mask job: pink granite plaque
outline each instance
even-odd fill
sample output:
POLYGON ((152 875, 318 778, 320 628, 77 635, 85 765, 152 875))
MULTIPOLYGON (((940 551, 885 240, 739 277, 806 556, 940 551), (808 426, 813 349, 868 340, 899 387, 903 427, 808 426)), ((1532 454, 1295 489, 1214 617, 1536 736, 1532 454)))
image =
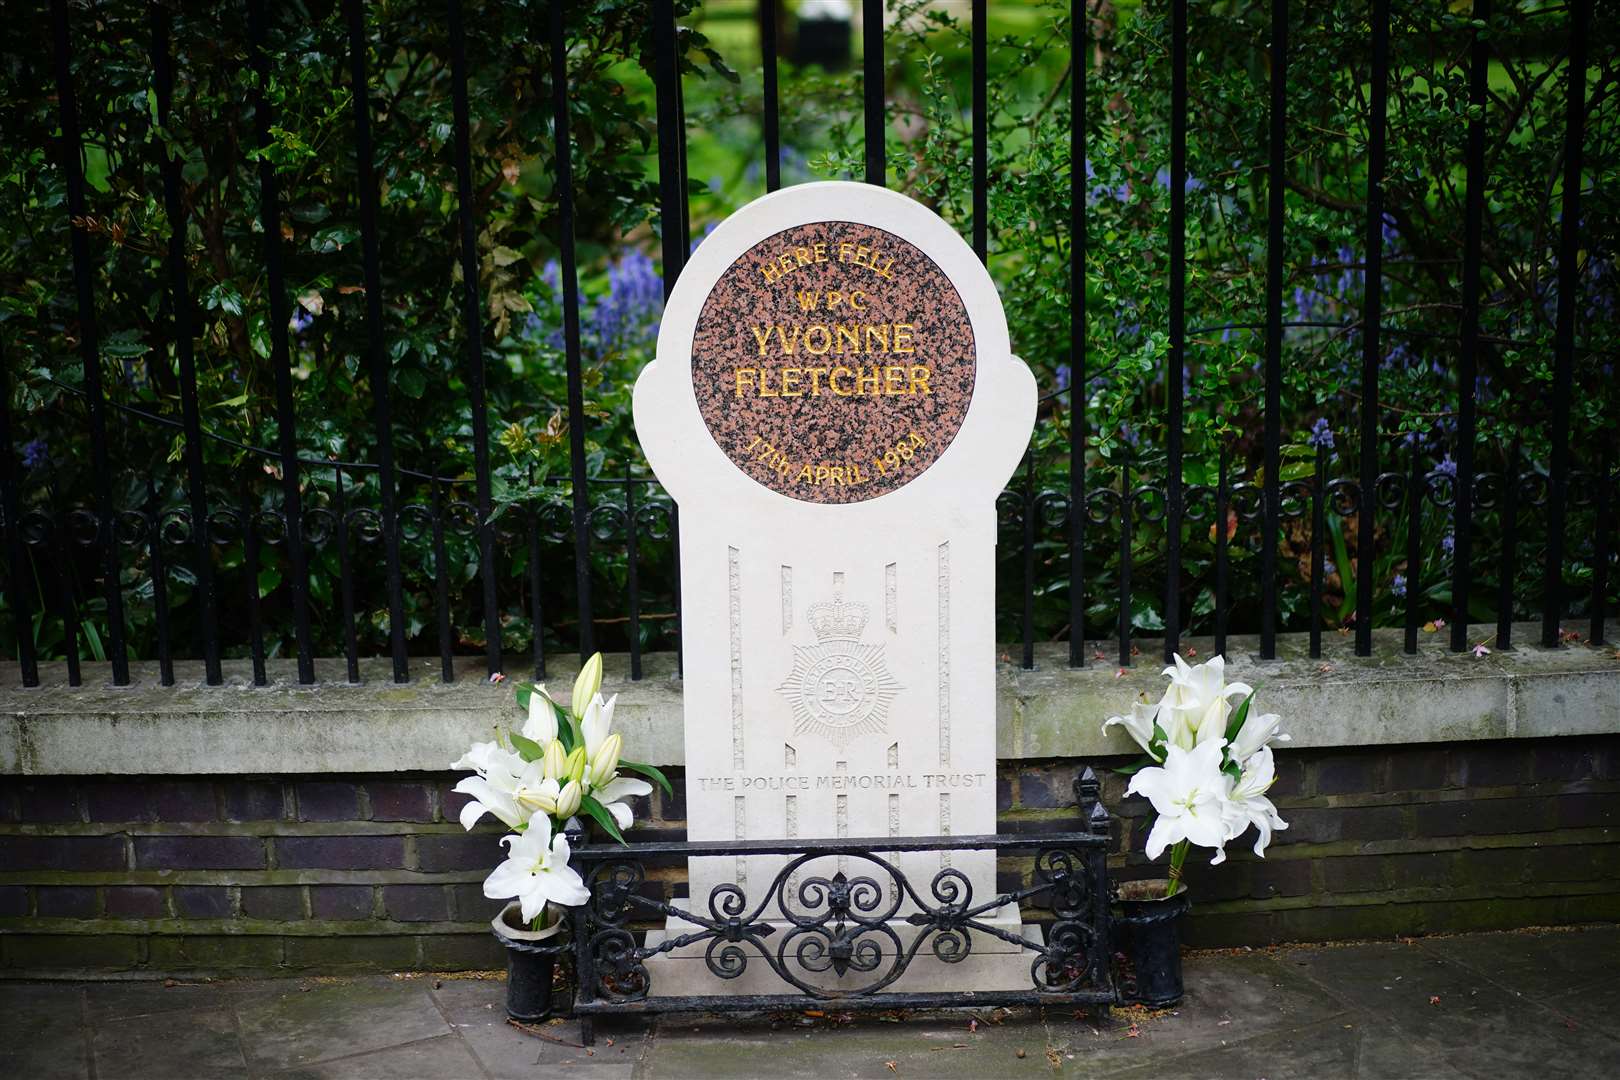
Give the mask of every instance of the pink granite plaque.
POLYGON ((967 310, 955 286, 929 257, 904 239, 876 227, 837 220, 796 226, 759 242, 725 270, 706 299, 694 331, 691 379, 706 428, 730 460, 759 483, 791 498, 818 503, 857 503, 893 491, 919 476, 944 452, 959 431, 973 394, 977 366, 974 336, 967 310))

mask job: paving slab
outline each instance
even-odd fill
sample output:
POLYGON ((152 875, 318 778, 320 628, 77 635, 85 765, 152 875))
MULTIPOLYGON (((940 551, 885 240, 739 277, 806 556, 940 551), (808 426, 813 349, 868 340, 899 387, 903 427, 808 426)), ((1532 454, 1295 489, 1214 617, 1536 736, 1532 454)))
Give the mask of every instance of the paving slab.
MULTIPOLYGON (((177 982, 173 980, 132 980, 128 981, 86 984, 84 988, 89 1022, 96 1024, 132 1017, 218 1006, 223 999, 249 992, 261 994, 274 990, 279 983, 271 980, 225 980, 202 982, 177 982)), ((285 980, 286 988, 295 989, 299 984, 294 980, 285 980)))
MULTIPOLYGON (((1469 967, 1437 957, 1415 944, 1365 944, 1344 947, 1290 951, 1286 961, 1300 967, 1328 992, 1356 1010, 1388 1023, 1390 1029, 1409 1040, 1413 1054, 1438 1060, 1469 1075, 1509 1076, 1532 1075, 1609 1078, 1620 1075, 1620 1041, 1593 1029, 1567 1026, 1555 1010, 1535 999, 1506 990, 1469 967)), ((1488 935, 1488 940, 1513 935, 1488 935)))
POLYGON ((235 1005, 248 1064, 256 1072, 292 1068, 383 1049, 451 1033, 450 1026, 429 996, 429 991, 417 980, 377 978, 306 984, 301 988, 280 987, 266 994, 245 993, 235 1005))
POLYGON ((1509 932, 1490 935, 1466 935, 1417 939, 1417 943, 1426 951, 1467 968, 1496 983, 1531 996, 1559 995, 1589 983, 1612 979, 1620 965, 1620 926, 1602 926, 1522 933, 1509 932))
POLYGON ((0 984, 0 1076, 52 1080, 90 1076, 90 1058, 83 1020, 82 990, 74 985, 23 983, 0 984))
POLYGON ((523 1029, 508 1023, 504 1009, 505 983, 499 980, 443 979, 431 991, 434 1002, 492 1080, 513 1080, 565 1074, 590 1080, 628 1077, 642 1056, 653 1025, 648 1021, 630 1018, 597 1023, 597 1043, 589 1048, 582 1046, 578 1021, 560 1019, 523 1029))
POLYGON ((482 1078, 485 1074, 467 1046, 454 1033, 403 1045, 270 1074, 276 1080, 420 1080, 462 1080, 466 1078, 482 1078))
POLYGON ((247 1065, 237 1033, 236 1020, 228 1006, 209 1009, 192 1009, 125 1018, 91 1026, 97 1076, 134 1080, 206 1080, 248 1076, 247 1065))

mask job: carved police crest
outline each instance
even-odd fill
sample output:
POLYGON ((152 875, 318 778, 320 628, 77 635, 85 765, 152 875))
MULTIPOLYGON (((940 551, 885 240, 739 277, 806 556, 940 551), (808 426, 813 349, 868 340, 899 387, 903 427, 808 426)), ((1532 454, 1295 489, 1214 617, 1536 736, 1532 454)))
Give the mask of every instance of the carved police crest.
POLYGON ((832 600, 811 604, 805 614, 816 636, 816 643, 795 646, 793 670, 778 689, 788 700, 795 716, 795 734, 817 734, 842 747, 859 735, 883 733, 886 729, 889 706, 901 687, 888 670, 883 644, 866 644, 860 640, 869 618, 867 605, 844 600, 840 589, 832 600))

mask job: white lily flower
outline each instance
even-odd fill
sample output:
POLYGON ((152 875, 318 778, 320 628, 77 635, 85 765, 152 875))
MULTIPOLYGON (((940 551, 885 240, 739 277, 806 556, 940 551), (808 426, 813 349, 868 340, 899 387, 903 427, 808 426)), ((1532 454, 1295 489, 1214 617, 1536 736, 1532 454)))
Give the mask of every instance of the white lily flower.
POLYGON ((575 717, 582 718, 591 702, 597 699, 602 680, 603 670, 603 655, 599 652, 592 655, 581 668, 573 688, 571 704, 572 713, 575 717))
POLYGON ((581 781, 577 779, 572 779, 562 786, 556 798, 554 811, 559 817, 566 818, 573 816, 579 809, 585 793, 581 781))
POLYGON ((527 719, 521 731, 522 735, 543 747, 558 737, 558 722, 556 712, 547 694, 543 684, 537 684, 530 696, 527 719))
POLYGON ((632 797, 649 795, 652 791, 651 783, 635 778, 615 775, 608 783, 592 792, 594 797, 612 816, 621 831, 630 828, 633 822, 633 814, 626 800, 632 797))
POLYGON ((527 765, 520 756, 490 742, 476 745, 454 767, 475 768, 479 774, 459 781, 453 790, 473 797, 460 811, 460 821, 469 831, 484 814, 492 814, 510 827, 518 828, 526 822, 531 812, 518 802, 516 796, 520 780, 527 765))
POLYGON ((1199 665, 1190 665, 1178 654, 1174 654, 1174 665, 1164 669, 1163 673, 1172 681, 1160 703, 1159 722, 1166 733, 1168 742, 1186 749, 1213 740, 1224 740, 1226 723, 1231 707, 1230 698, 1247 696, 1253 689, 1242 682, 1226 683, 1224 675, 1224 659, 1218 655, 1199 665))
POLYGON ((493 899, 519 898, 523 921, 531 922, 542 913, 547 903, 575 906, 589 902, 590 896, 577 871, 567 865, 571 852, 566 837, 560 832, 553 837, 550 821, 541 815, 534 819, 525 833, 506 836, 502 840, 508 851, 507 859, 490 874, 483 886, 484 896, 493 899))
POLYGON ((559 781, 546 775, 541 761, 527 763, 514 792, 514 798, 521 807, 549 815, 557 812, 560 789, 559 781))
POLYGON ((561 780, 565 776, 567 765, 567 753, 564 749, 560 739, 554 738, 545 745, 541 760, 545 777, 561 780))
POLYGON ((1159 705, 1140 699, 1132 705, 1131 716, 1112 716, 1104 722, 1103 729, 1105 733, 1110 726, 1119 725, 1147 752, 1157 760, 1162 760, 1163 750, 1155 754, 1151 747, 1156 719, 1159 712, 1159 705))
POLYGON ((1223 818, 1224 796, 1230 779, 1220 772, 1224 739, 1205 741, 1190 750, 1174 744, 1167 745, 1164 766, 1141 769, 1132 778, 1126 793, 1145 795, 1152 803, 1157 816, 1145 845, 1148 859, 1157 859, 1166 848, 1185 839, 1198 846, 1212 848, 1216 853, 1211 865, 1224 861, 1228 827, 1223 818))
POLYGON ((502 755, 511 753, 496 742, 475 742, 462 757, 451 763, 450 768, 457 771, 474 771, 482 775, 488 771, 492 762, 498 761, 502 755))
POLYGON ((1273 830, 1287 829, 1287 825, 1265 793, 1276 780, 1273 753, 1270 747, 1263 747, 1242 763, 1242 775, 1237 781, 1225 775, 1226 787, 1221 812, 1226 828, 1226 840, 1238 838, 1251 824, 1257 829, 1257 839, 1253 849, 1256 855, 1262 857, 1271 840, 1273 830))
POLYGON ((585 754, 590 758, 594 758, 602 744, 610 733, 618 695, 604 702, 599 693, 588 704, 581 718, 581 732, 584 738, 585 754))
POLYGON ((1265 714, 1256 716, 1252 709, 1245 719, 1243 725, 1231 742, 1228 755, 1232 760, 1246 763, 1259 751, 1273 742, 1285 742, 1290 740, 1290 736, 1277 730, 1282 720, 1277 714, 1265 714))
POLYGON ((605 737, 591 756, 586 779, 592 788, 604 787, 616 774, 622 751, 623 738, 619 733, 611 733, 605 737))

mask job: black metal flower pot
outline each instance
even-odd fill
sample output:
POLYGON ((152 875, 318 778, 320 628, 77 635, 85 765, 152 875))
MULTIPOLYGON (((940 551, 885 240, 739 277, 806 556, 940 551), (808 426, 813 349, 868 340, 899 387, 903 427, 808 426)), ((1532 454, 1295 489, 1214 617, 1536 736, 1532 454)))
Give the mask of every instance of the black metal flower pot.
POLYGON ((555 1000, 554 985, 557 961, 566 948, 561 917, 554 915, 554 923, 545 930, 534 932, 513 925, 513 920, 519 919, 518 906, 514 902, 492 920, 492 930, 505 948, 507 960, 506 1011, 511 1020, 528 1023, 539 1022, 556 1013, 559 1005, 566 1006, 566 1002, 555 1000))
POLYGON ((1153 1007, 1165 1007, 1178 1003, 1184 995, 1179 932, 1180 918, 1190 909, 1190 897, 1184 885, 1172 896, 1165 896, 1168 881, 1160 879, 1122 883, 1115 902, 1116 950, 1125 952, 1134 970, 1134 991, 1127 985, 1124 1000, 1153 1007))

